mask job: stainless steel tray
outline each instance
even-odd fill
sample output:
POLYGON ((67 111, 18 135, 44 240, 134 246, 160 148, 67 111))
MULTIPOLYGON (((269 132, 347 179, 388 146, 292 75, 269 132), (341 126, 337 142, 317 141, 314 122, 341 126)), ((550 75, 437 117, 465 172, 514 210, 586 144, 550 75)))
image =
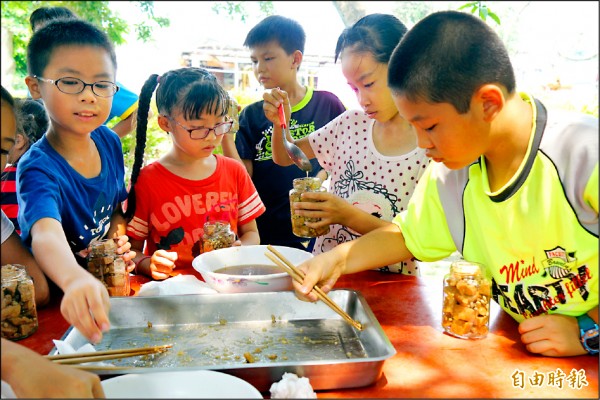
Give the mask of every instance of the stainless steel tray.
MULTIPOLYGON (((99 350, 172 344, 172 348, 161 354, 106 361, 114 365, 134 367, 117 373, 137 373, 205 369, 228 373, 246 380, 261 391, 268 391, 272 383, 280 380, 284 372, 290 372, 309 379, 313 389, 317 390, 366 386, 379 379, 384 361, 396 352, 362 295, 353 290, 333 290, 328 295, 354 319, 366 326, 363 331, 356 330, 322 302, 311 303, 298 300, 292 291, 239 294, 216 294, 143 297, 111 297, 110 330, 104 334, 102 342, 94 346, 99 350), (252 363, 247 363, 244 353, 250 353, 256 360, 252 363)), ((77 348, 89 342, 72 326, 61 339, 77 348)), ((99 375, 114 375, 116 371, 96 370, 99 375)))

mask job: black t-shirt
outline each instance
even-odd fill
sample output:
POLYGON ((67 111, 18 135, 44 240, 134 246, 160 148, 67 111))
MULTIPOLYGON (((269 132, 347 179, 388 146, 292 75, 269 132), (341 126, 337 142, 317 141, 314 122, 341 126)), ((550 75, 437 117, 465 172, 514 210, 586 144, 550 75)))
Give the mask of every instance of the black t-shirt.
MULTIPOLYGON (((301 170, 295 165, 284 167, 275 164, 272 159, 271 141, 273 124, 265 117, 263 109, 263 101, 259 101, 248 106, 242 110, 239 121, 240 127, 236 137, 236 147, 242 159, 253 160, 253 182, 266 208, 266 212, 256 219, 262 244, 280 245, 298 247, 307 239, 295 236, 292 232, 289 199, 289 192, 292 188, 293 179, 307 176, 305 172, 301 170)), ((336 95, 326 91, 313 91, 309 88, 305 97, 300 103, 293 107, 290 122, 290 133, 294 139, 299 139, 318 129, 345 111, 345 107, 336 95)), ((315 176, 321 168, 314 158, 311 162, 313 169, 309 176, 315 176)))

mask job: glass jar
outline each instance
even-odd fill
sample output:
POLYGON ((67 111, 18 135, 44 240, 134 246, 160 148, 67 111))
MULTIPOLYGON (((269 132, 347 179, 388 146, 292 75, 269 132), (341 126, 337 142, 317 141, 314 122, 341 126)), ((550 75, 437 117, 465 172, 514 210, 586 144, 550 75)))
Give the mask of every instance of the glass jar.
POLYGON ((88 262, 87 263, 89 272, 102 282, 107 289, 110 296, 128 296, 130 293, 130 281, 125 262, 117 252, 117 243, 116 239, 106 239, 92 243, 89 248, 88 262))
POLYGON ((203 231, 202 253, 222 248, 227 248, 232 246, 236 239, 235 233, 233 232, 229 223, 224 221, 209 221, 204 224, 203 231))
POLYGON ((311 192, 326 192, 326 189, 322 187, 322 180, 317 177, 306 177, 304 178, 297 178, 293 180, 293 189, 290 190, 289 195, 291 215, 292 231, 296 236, 306 238, 312 238, 327 234, 330 230, 329 224, 320 228, 314 228, 306 226, 306 222, 316 222, 320 221, 320 218, 315 218, 307 217, 295 214, 293 206, 294 202, 308 201, 312 200, 302 200, 301 197, 302 193, 311 192))
POLYGON ((38 320, 35 299, 35 292, 33 281, 26 271, 24 266, 17 264, 8 264, 1 267, 2 304, 1 315, 1 337, 6 339, 17 340, 28 337, 36 331, 38 327, 38 320))
POLYGON ((483 265, 463 260, 459 260, 452 263, 448 274, 444 276, 443 290, 442 326, 447 333, 456 337, 466 339, 480 339, 486 337, 489 330, 489 322, 491 291, 491 284, 485 273, 483 265))

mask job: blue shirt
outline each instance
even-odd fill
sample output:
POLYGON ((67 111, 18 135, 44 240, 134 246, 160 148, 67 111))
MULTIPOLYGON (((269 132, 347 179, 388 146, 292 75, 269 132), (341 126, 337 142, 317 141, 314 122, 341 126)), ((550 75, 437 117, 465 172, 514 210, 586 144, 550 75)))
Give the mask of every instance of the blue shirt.
POLYGON ((105 123, 116 117, 123 119, 127 118, 137 107, 138 101, 138 95, 130 91, 126 88, 120 83, 116 82, 119 87, 119 89, 115 95, 114 94, 112 105, 108 119, 105 123))
POLYGON ((31 227, 41 218, 54 218, 61 223, 68 242, 74 254, 86 249, 89 243, 94 239, 104 237, 109 230, 111 217, 120 204, 127 196, 124 180, 124 162, 120 139, 113 131, 103 125, 91 132, 91 138, 95 143, 101 158, 102 165, 100 174, 92 179, 85 178, 72 168, 67 162, 50 144, 45 136, 33 145, 19 161, 19 167, 17 171, 17 185, 19 212, 18 219, 21 229, 21 236, 26 246, 31 246, 31 227))

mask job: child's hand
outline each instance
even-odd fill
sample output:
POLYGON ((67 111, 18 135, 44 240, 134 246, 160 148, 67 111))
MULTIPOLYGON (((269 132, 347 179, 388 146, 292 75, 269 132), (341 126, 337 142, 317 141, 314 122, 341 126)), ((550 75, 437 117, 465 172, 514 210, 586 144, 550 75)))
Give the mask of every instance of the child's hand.
POLYGON ((176 252, 170 252, 163 250, 157 250, 152 256, 150 262, 150 276, 155 280, 163 280, 169 278, 171 273, 176 266, 175 261, 177 260, 178 256, 176 252))
POLYGON ((240 239, 236 239, 232 244, 232 247, 242 246, 242 241, 240 239))
POLYGON ((86 271, 82 270, 84 272, 71 281, 63 288, 64 294, 60 307, 62 315, 67 321, 78 329, 91 343, 98 343, 102 338, 102 332, 107 331, 110 327, 110 323, 108 317, 108 312, 110 308, 109 295, 107 290, 102 282, 86 271))
POLYGON ((230 132, 228 133, 236 133, 239 129, 239 114, 241 110, 241 108, 234 99, 230 97, 230 106, 228 110, 228 116, 233 122, 233 124, 230 132))
POLYGON ((283 103, 286 117, 286 124, 288 124, 289 118, 291 114, 291 108, 288 97, 287 92, 284 91, 278 88, 273 88, 275 89, 268 90, 263 93, 263 110, 267 119, 275 125, 280 126, 278 106, 283 103))
POLYGON ((561 357, 587 354, 580 341, 580 337, 578 323, 575 317, 557 314, 535 316, 520 323, 519 328, 519 332, 521 335, 521 341, 525 344, 528 351, 546 356, 555 357, 561 357))
POLYGON ((305 273, 305 277, 301 285, 293 279, 293 285, 296 296, 299 300, 314 302, 318 300, 316 293, 311 291, 317 283, 326 294, 333 288, 335 283, 344 272, 344 264, 343 253, 341 253, 335 248, 331 250, 320 254, 302 263, 296 267, 305 273))
POLYGON ((136 255, 136 251, 131 251, 131 244, 127 235, 123 235, 118 237, 117 244, 118 248, 117 249, 117 254, 121 254, 123 259, 126 263, 127 273, 132 272, 135 268, 135 264, 133 261, 136 255))

